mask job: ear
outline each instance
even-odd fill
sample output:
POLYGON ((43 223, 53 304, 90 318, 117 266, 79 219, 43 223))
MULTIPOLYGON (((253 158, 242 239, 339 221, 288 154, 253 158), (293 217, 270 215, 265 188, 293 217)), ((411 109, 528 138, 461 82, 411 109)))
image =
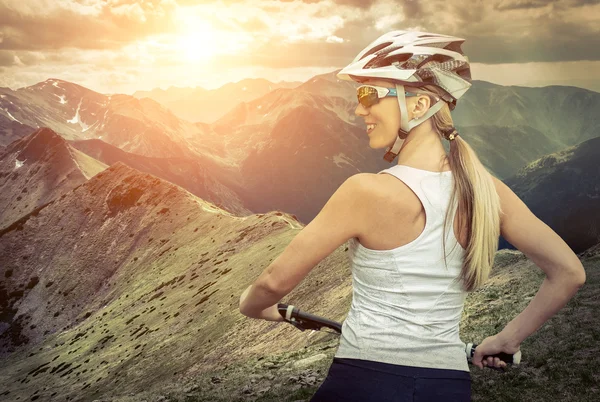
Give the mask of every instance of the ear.
POLYGON ((429 108, 431 104, 431 101, 429 97, 425 95, 419 95, 416 99, 414 106, 414 112, 417 113, 425 113, 429 108))

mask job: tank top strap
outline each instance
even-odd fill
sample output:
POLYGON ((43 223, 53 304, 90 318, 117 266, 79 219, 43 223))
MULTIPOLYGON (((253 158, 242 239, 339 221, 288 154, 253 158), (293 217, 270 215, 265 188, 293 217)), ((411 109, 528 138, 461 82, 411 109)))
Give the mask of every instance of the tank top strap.
POLYGON ((389 174, 394 176, 406 184, 419 198, 425 210, 426 216, 426 229, 435 221, 444 218, 442 212, 447 206, 449 201, 450 189, 452 185, 453 176, 451 171, 443 172, 433 172, 419 169, 404 165, 396 165, 390 168, 382 170, 377 174, 389 174))

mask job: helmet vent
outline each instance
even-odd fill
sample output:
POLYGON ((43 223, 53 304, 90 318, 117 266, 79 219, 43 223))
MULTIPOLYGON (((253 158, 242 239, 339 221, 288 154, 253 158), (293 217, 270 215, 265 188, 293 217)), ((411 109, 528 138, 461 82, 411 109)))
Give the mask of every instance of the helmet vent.
POLYGON ((415 44, 415 46, 430 47, 440 48, 444 48, 452 42, 438 42, 436 43, 417 44, 415 44))
POLYGON ((455 59, 454 58, 450 56, 438 54, 435 54, 431 56, 422 61, 421 62, 417 67, 418 68, 419 68, 428 63, 432 62, 436 62, 443 63, 447 61, 451 61, 455 59))
POLYGON ((359 60, 361 60, 370 55, 383 49, 392 44, 392 42, 385 42, 381 44, 376 46, 363 55, 359 60))
POLYGON ((456 73, 461 77, 464 79, 469 81, 470 82, 472 78, 471 75, 470 68, 468 64, 466 64, 462 66, 458 68, 457 67, 456 73))
POLYGON ((403 63, 410 59, 413 55, 412 53, 408 53, 390 56, 386 58, 387 51, 386 54, 382 54, 378 55, 366 64, 363 68, 374 68, 392 65, 392 64, 396 64, 403 63))
POLYGON ((444 47, 444 49, 457 52, 461 54, 463 54, 463 52, 461 48, 461 43, 456 41, 455 42, 451 42, 451 43, 444 47))

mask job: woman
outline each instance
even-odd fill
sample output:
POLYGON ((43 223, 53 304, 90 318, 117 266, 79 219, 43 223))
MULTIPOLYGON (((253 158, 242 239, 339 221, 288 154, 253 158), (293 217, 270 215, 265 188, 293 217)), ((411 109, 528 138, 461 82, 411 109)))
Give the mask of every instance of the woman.
POLYGON ((516 354, 522 341, 565 305, 585 281, 585 273, 579 259, 559 236, 534 216, 510 189, 488 172, 454 127, 450 112, 471 85, 469 61, 461 50, 463 39, 426 32, 393 31, 382 36, 365 48, 337 77, 362 84, 357 90, 359 103, 355 113, 366 121, 370 148, 388 147, 384 159, 391 163, 398 156, 398 164, 375 174, 359 174, 346 181, 331 198, 321 212, 292 242, 284 252, 241 297, 240 311, 251 317, 282 321, 276 310, 276 303, 296 286, 321 258, 348 239, 353 278, 353 296, 351 308, 343 325, 339 348, 325 380, 311 401, 469 401, 471 380, 463 344, 459 338, 459 324, 466 295, 485 284, 493 264, 500 234, 546 272, 547 277, 531 304, 498 334, 486 338, 476 349, 472 362, 479 367, 503 368, 507 364, 497 358, 483 357, 501 352, 516 354), (450 152, 446 155, 442 140, 450 141, 450 152))

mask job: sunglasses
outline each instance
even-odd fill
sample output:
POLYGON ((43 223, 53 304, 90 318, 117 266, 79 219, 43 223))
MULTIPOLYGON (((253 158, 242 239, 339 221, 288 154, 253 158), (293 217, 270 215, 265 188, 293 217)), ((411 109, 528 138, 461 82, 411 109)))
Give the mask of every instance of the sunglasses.
MULTIPOLYGON (((368 85, 362 85, 357 88, 357 92, 358 102, 364 106, 364 107, 368 108, 378 103, 381 98, 388 97, 397 97, 397 92, 395 88, 390 88, 368 85)), ((418 94, 407 92, 405 91, 405 96, 417 96, 418 94)))

